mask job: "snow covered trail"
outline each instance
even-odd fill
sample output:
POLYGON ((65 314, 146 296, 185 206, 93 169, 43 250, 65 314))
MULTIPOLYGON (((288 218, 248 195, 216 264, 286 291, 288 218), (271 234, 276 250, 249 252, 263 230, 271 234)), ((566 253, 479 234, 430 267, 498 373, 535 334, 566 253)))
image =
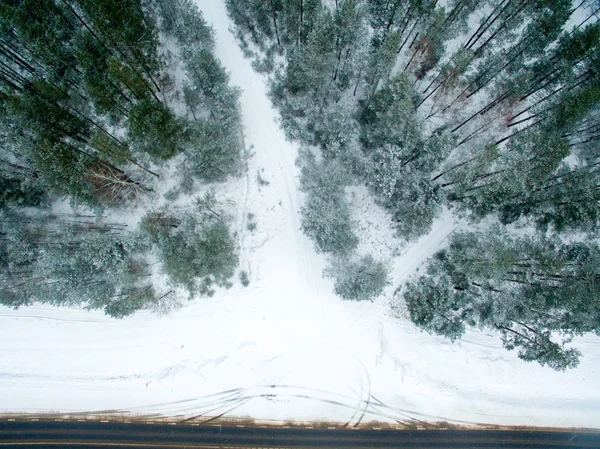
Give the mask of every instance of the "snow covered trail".
POLYGON ((435 221, 429 234, 423 236, 408 246, 402 255, 396 262, 396 266, 392 273, 394 281, 394 285, 402 285, 414 273, 416 269, 441 248, 446 240, 454 230, 456 226, 450 211, 448 209, 444 209, 440 217, 435 221))
POLYGON ((269 275, 269 283, 262 292, 268 297, 281 299, 277 302, 291 312, 290 307, 298 306, 305 310, 306 301, 318 300, 318 292, 313 288, 321 283, 321 267, 315 268, 311 241, 300 232, 300 219, 299 214, 301 203, 298 186, 298 168, 294 165, 298 153, 296 146, 285 139, 283 132, 276 122, 278 115, 267 96, 266 79, 254 71, 238 46, 232 34, 224 24, 230 23, 224 2, 218 1, 198 2, 200 8, 216 32, 216 52, 225 68, 230 72, 232 84, 242 88, 241 103, 244 120, 246 146, 252 146, 254 155, 249 163, 250 189, 258 190, 255 177, 258 172, 270 185, 250 194, 259 200, 251 205, 252 213, 263 218, 258 227, 267 227, 269 239, 261 250, 263 256, 260 271, 269 275), (310 291, 309 297, 296 293, 310 291))
MULTIPOLYGON (((223 0, 197 1, 207 20, 215 27, 218 56, 242 91, 241 101, 247 145, 253 145, 254 156, 249 160, 249 178, 230 183, 238 216, 255 213, 257 229, 244 237, 241 257, 242 267, 250 272, 250 286, 218 291, 214 298, 198 298, 164 318, 145 312, 123 320, 112 320, 97 312, 37 305, 19 310, 0 309, 0 411, 23 412, 113 410, 187 416, 214 416, 222 413, 259 419, 339 421, 353 425, 362 420, 445 420, 502 424, 597 427, 600 422, 600 339, 591 337, 576 341, 584 354, 580 368, 564 374, 524 362, 502 348, 498 337, 472 330, 457 345, 419 331, 408 319, 393 317, 388 306, 394 289, 443 244, 453 226, 446 213, 433 227, 432 233, 400 251, 392 262, 395 283, 374 303, 343 302, 332 294, 332 282, 320 276, 325 263, 300 230, 299 210, 303 199, 298 189, 297 146, 287 141, 276 123, 277 114, 268 100, 264 78, 253 71, 232 37, 223 0), (270 185, 262 185, 255 180, 258 172, 270 185)), ((366 222, 366 230, 374 232, 374 226, 366 222)), ((370 213, 369 218, 376 221, 380 215, 370 213)))

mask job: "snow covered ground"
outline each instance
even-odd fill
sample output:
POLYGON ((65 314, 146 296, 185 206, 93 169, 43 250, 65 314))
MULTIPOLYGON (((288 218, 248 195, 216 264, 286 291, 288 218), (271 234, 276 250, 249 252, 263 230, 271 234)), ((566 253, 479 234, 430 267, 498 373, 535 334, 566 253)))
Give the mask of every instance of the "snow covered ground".
MULTIPOLYGON (((228 29, 230 25, 222 0, 197 2, 216 31, 217 53, 232 76, 232 83, 241 87, 246 143, 253 146, 255 155, 249 162, 248 178, 233 182, 237 227, 245 226, 248 211, 256 215, 257 229, 240 240, 241 266, 249 272, 250 286, 220 291, 212 298, 197 299, 165 317, 143 312, 122 321, 111 320, 98 312, 38 306, 18 310, 0 309, 0 412, 105 411, 192 416, 249 416, 257 419, 338 421, 352 425, 370 420, 393 421, 417 420, 474 423, 600 427, 600 338, 589 337, 575 341, 585 355, 578 369, 563 374, 521 360, 501 347, 499 337, 471 331, 457 344, 420 332, 403 313, 395 317, 390 308, 395 288, 444 243, 455 224, 446 212, 429 235, 404 248, 394 247, 383 224, 376 222, 382 211, 365 211, 373 222, 360 222, 373 242, 382 244, 381 257, 392 257, 394 284, 374 303, 343 302, 332 294, 332 282, 320 276, 326 262, 300 230, 299 211, 302 199, 298 190, 297 147, 285 139, 276 122, 277 114, 269 102, 263 77, 253 72, 228 29), (257 172, 270 184, 262 185, 255 180, 257 172)), ((365 192, 356 191, 353 198, 360 203, 365 192)))

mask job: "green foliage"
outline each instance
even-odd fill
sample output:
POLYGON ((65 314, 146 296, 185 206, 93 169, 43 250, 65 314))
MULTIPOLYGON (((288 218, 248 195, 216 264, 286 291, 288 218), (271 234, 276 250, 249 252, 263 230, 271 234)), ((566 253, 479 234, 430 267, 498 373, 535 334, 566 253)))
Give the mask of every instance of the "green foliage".
POLYGON ((503 332, 502 341, 507 350, 513 350, 518 348, 518 355, 520 359, 527 361, 534 361, 558 371, 575 368, 578 366, 581 353, 579 350, 572 348, 565 349, 562 345, 556 343, 551 340, 551 332, 547 330, 539 331, 523 331, 517 332, 512 330, 508 330, 503 332))
POLYGON ((573 94, 568 95, 558 104, 554 118, 556 126, 559 130, 566 131, 571 131, 580 122, 584 119, 596 108, 600 105, 600 86, 596 85, 587 86, 573 94))
POLYGON ((263 51, 257 65, 274 68, 271 97, 279 108, 286 136, 320 148, 323 161, 304 158, 301 181, 306 197, 302 212, 302 227, 319 251, 332 253, 334 262, 330 272, 336 279, 336 292, 350 297, 359 288, 341 269, 357 244, 343 190, 346 185, 363 182, 390 213, 401 238, 412 239, 427 233, 445 201, 473 220, 486 219, 498 225, 480 235, 469 233, 454 235, 449 248, 436 255, 425 274, 406 286, 405 295, 413 321, 426 330, 457 340, 469 325, 500 331, 506 348, 518 350, 521 359, 534 360, 557 369, 572 368, 578 364, 579 352, 567 346, 572 336, 598 330, 597 293, 598 273, 595 267, 598 249, 592 240, 580 245, 563 243, 580 239, 582 231, 594 239, 598 232, 600 196, 597 146, 598 138, 600 25, 590 17, 580 21, 579 13, 586 7, 566 0, 546 0, 538 2, 498 2, 467 0, 451 0, 442 6, 436 0, 303 2, 280 0, 269 2, 228 0, 226 5, 248 54, 252 56, 250 41, 263 51), (511 240, 501 226, 516 222, 537 234, 511 240), (445 56, 446 44, 459 36, 459 51, 445 56), (302 4, 314 6, 303 22, 302 4), (278 52, 286 61, 278 67, 272 55, 278 52), (578 24, 566 31, 567 22, 578 24))
POLYGON ((257 228, 257 224, 255 220, 255 217, 253 213, 248 213, 247 216, 247 229, 252 232, 253 231, 257 228))
POLYGON ((128 316, 143 308, 153 305, 156 299, 156 294, 152 286, 127 289, 114 300, 104 306, 104 310, 106 314, 114 318, 120 319, 128 316))
POLYGON ((240 168, 243 145, 238 89, 229 86, 229 76, 212 52, 214 45, 213 33, 195 4, 188 0, 177 2, 162 0, 159 9, 163 21, 168 24, 168 31, 174 35, 180 46, 182 59, 189 82, 184 89, 184 99, 191 115, 181 136, 183 138, 182 147, 186 155, 186 169, 192 176, 211 182, 224 180, 228 175, 236 174, 240 168))
POLYGON ((365 151, 369 157, 365 167, 367 173, 367 183, 381 203, 392 212, 400 236, 409 240, 428 232, 434 219, 438 216, 443 199, 440 194, 439 187, 429 181, 427 174, 447 155, 452 141, 444 134, 434 134, 426 140, 422 130, 422 126, 415 113, 415 104, 418 98, 406 75, 400 74, 387 86, 378 91, 364 108, 361 119, 363 125, 361 139, 365 151))
POLYGON ((240 281, 240 283, 243 285, 241 286, 247 287, 249 284, 248 273, 244 270, 242 270, 239 275, 240 281))
POLYGON ((75 55, 80 67, 83 82, 85 89, 89 92, 97 112, 100 115, 108 114, 114 121, 119 121, 122 115, 126 115, 126 110, 131 100, 129 97, 119 86, 117 78, 112 76, 109 67, 110 52, 106 47, 98 45, 97 41, 90 32, 81 30, 78 34, 74 36, 74 44, 76 51, 75 55))
POLYGON ((138 148, 143 151, 158 159, 166 160, 177 154, 183 131, 181 125, 170 111, 160 103, 153 103, 149 101, 142 101, 130 109, 128 127, 131 139, 138 148))
POLYGON ((163 270, 174 284, 185 288, 192 294, 196 293, 212 295, 214 286, 225 286, 234 274, 238 261, 235 251, 235 244, 226 225, 213 210, 214 200, 209 196, 198 204, 198 210, 194 213, 186 213, 179 216, 175 216, 164 213, 151 213, 145 217, 141 226, 142 231, 149 237, 163 265, 163 270))
POLYGON ((533 188, 523 195, 517 197, 507 204, 503 204, 500 210, 500 220, 504 223, 511 223, 523 216, 534 217, 537 227, 545 231, 549 229, 562 233, 570 231, 596 232, 600 217, 600 212, 597 205, 600 200, 600 192, 597 187, 600 182, 598 171, 586 164, 575 169, 562 164, 555 174, 533 188))
POLYGON ((158 0, 157 5, 161 20, 167 33, 175 35, 179 42, 201 47, 210 51, 214 50, 214 32, 202 17, 197 5, 193 1, 187 0, 158 0))
POLYGON ((257 171, 256 179, 259 185, 264 187, 270 185, 270 182, 266 180, 261 176, 261 172, 259 171, 257 171))
POLYGON ((158 32, 154 22, 155 7, 139 0, 128 0, 116 3, 81 0, 62 2, 52 0, 45 2, 28 1, 2 4, 0 8, 0 24, 7 34, 0 55, 4 70, 0 76, 0 104, 3 114, 3 131, 15 137, 10 149, 19 145, 18 164, 36 170, 45 187, 55 194, 67 194, 75 200, 93 206, 114 204, 135 195, 114 194, 117 184, 125 185, 129 193, 148 190, 128 172, 131 162, 144 169, 135 158, 147 154, 157 163, 183 152, 188 156, 187 173, 209 181, 221 180, 238 170, 243 147, 237 89, 228 86, 229 77, 212 53, 214 43, 212 32, 193 2, 164 0, 157 6, 162 13, 174 12, 172 32, 176 35, 190 83, 184 95, 194 119, 178 117, 171 111, 160 85, 165 79, 165 66, 158 54, 158 32))
POLYGON ((453 171, 448 178, 452 180, 453 188, 450 198, 460 203, 461 207, 471 209, 479 218, 499 211, 500 222, 507 224, 524 217, 531 218, 541 230, 552 229, 559 232, 582 230, 591 233, 598 225, 598 199, 600 194, 596 189, 598 174, 594 167, 586 163, 570 167, 562 162, 569 153, 570 147, 567 139, 558 137, 552 132, 528 132, 515 137, 508 145, 508 152, 500 158, 497 148, 489 148, 487 152, 479 156, 477 161, 453 171))
POLYGON ((273 10, 277 13, 281 10, 281 1, 267 2, 259 0, 244 1, 238 0, 226 0, 226 4, 230 16, 236 25, 245 31, 243 33, 249 33, 253 42, 264 47, 266 40, 276 37, 271 18, 273 10))
POLYGON ((161 240, 160 252, 164 270, 175 284, 184 286, 191 292, 209 293, 212 285, 224 285, 224 281, 231 277, 238 262, 233 253, 234 249, 228 229, 223 223, 219 222, 201 230, 197 228, 198 223, 186 217, 181 223, 182 229, 161 240))
POLYGON ((2 241, 0 250, 3 254, 2 279, 0 286, 0 296, 2 304, 12 307, 28 305, 35 301, 57 305, 83 305, 95 309, 103 309, 107 314, 117 318, 121 318, 147 306, 153 300, 152 289, 143 283, 145 263, 136 255, 145 248, 134 235, 123 232, 119 226, 58 217, 46 214, 34 219, 21 212, 5 210, 0 217, 2 241))
POLYGON ((195 184, 189 175, 209 181, 221 180, 238 170, 243 144, 237 89, 229 87, 229 76, 212 53, 214 46, 213 32, 201 16, 195 3, 188 0, 162 0, 156 4, 139 0, 99 2, 93 0, 0 2, 0 28, 4 34, 0 47, 0 177, 0 249, 2 277, 0 302, 15 307, 36 301, 58 305, 84 305, 121 319, 139 309, 164 305, 148 281, 151 275, 142 254, 155 245, 164 260, 164 269, 177 285, 208 291, 210 285, 226 285, 236 266, 234 243, 225 224, 217 218, 211 196, 199 203, 199 213, 164 220, 181 229, 165 227, 164 221, 144 225, 144 240, 120 225, 65 216, 58 218, 42 210, 10 209, 19 206, 41 206, 61 195, 98 210, 124 204, 150 188, 136 177, 154 173, 142 166, 136 158, 160 163, 183 152, 187 188, 195 184), (184 94, 191 116, 177 117, 168 103, 181 92, 170 93, 163 87, 169 80, 164 59, 159 56, 158 28, 154 25, 157 11, 165 15, 160 22, 176 36, 189 81, 184 94))
MULTIPOLYGON (((5 70, 0 77, 0 101, 3 114, 2 132, 11 135, 8 151, 12 153, 17 165, 29 167, 37 173, 41 182, 50 193, 70 195, 74 200, 96 206, 107 198, 105 184, 98 185, 97 166, 108 167, 125 184, 135 184, 120 166, 134 161, 127 142, 121 142, 106 125, 106 121, 118 126, 133 109, 139 138, 141 132, 148 132, 165 123, 162 116, 159 120, 153 112, 148 118, 141 115, 152 112, 136 101, 157 101, 153 79, 160 68, 157 53, 156 31, 150 18, 144 16, 139 1, 131 0, 114 4, 78 0, 74 2, 30 1, 3 4, 0 10, 0 21, 8 33, 2 44, 2 63, 5 70), (151 126, 141 126, 150 122, 151 126)), ((168 127, 163 127, 163 131, 173 131, 168 127)))
POLYGON ((314 143, 320 146, 326 159, 338 158, 341 162, 351 157, 351 147, 355 144, 357 136, 355 120, 348 114, 347 107, 338 103, 337 105, 332 105, 314 118, 314 143))
POLYGON ((542 238, 510 238, 498 228, 486 234, 463 233, 452 236, 449 248, 438 253, 429 263, 426 274, 410 282, 407 286, 404 294, 413 322, 428 331, 454 339, 461 337, 466 325, 501 331, 506 349, 518 349, 520 358, 561 370, 577 366, 580 353, 575 349, 566 347, 574 335, 581 335, 586 332, 600 333, 600 277, 597 268, 600 257, 600 247, 590 244, 564 244, 559 241, 542 238))
POLYGON ((411 319, 419 327, 431 333, 441 335, 453 341, 461 337, 465 331, 465 326, 460 311, 460 305, 464 303, 466 298, 460 292, 456 292, 447 279, 439 279, 435 277, 434 268, 428 271, 428 276, 421 277, 415 282, 411 282, 407 284, 403 295, 408 307, 411 319))
POLYGON ((40 184, 35 177, 35 172, 22 173, 17 166, 13 168, 17 170, 9 173, 0 170, 0 210, 7 205, 30 206, 39 206, 43 201, 45 197, 45 193, 40 184))
POLYGON ((325 83, 330 77, 330 69, 334 63, 335 39, 335 32, 332 15, 326 10, 318 19, 317 27, 307 45, 303 46, 296 50, 290 52, 285 78, 284 85, 285 89, 295 96, 305 95, 310 92, 314 92, 323 88, 325 83))
POLYGON ((120 51, 129 53, 128 57, 135 60, 140 66, 152 70, 158 64, 157 51, 158 39, 152 19, 144 14, 141 0, 124 0, 116 3, 106 2, 99 3, 94 0, 79 0, 78 4, 95 28, 110 42, 117 46, 120 51))
POLYGON ((386 86, 374 94, 372 98, 363 110, 361 120, 363 124, 361 140, 368 149, 388 144, 401 144, 401 142, 409 142, 414 146, 421 144, 422 139, 421 125, 417 120, 414 113, 418 96, 412 87, 408 75, 401 74, 396 77, 386 86))
POLYGON ((301 188, 306 194, 305 202, 301 210, 302 230, 314 241, 317 251, 341 256, 349 254, 358 244, 358 239, 354 232, 354 225, 351 219, 349 206, 345 197, 344 188, 347 182, 347 174, 342 167, 333 162, 317 163, 313 157, 306 155, 302 170, 301 181, 301 188))
POLYGON ((194 124, 186 129, 186 167, 194 177, 211 182, 222 181, 229 175, 237 173, 240 167, 241 159, 242 144, 240 131, 236 129, 237 125, 233 126, 234 130, 229 130, 220 124, 207 122, 194 124))
POLYGON ((395 184, 391 196, 383 200, 383 204, 391 210, 395 226, 399 237, 408 240, 417 238, 429 232, 434 221, 439 215, 444 202, 440 194, 438 186, 433 185, 426 179, 413 172, 405 172, 402 181, 395 184))
POLYGON ((335 293, 344 299, 358 301, 372 300, 381 294, 383 290, 389 283, 387 270, 383 263, 375 260, 371 255, 367 255, 356 261, 350 261, 342 259, 335 260, 330 268, 325 271, 326 276, 334 278, 335 282, 335 293))

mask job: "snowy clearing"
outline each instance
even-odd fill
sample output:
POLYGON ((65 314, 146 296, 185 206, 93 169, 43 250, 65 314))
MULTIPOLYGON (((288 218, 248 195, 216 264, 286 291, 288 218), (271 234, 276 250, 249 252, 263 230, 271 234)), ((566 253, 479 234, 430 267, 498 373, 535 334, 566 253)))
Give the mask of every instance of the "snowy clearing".
MULTIPOLYGON (((516 354, 505 351, 497 337, 470 330, 458 344, 419 331, 406 316, 395 317, 389 308, 396 287, 442 245, 454 226, 451 216, 446 210, 429 235, 401 249, 393 261, 393 283, 375 303, 344 303, 332 293, 332 281, 321 278, 326 259, 314 252, 311 242, 300 230, 299 210, 303 199, 298 190, 297 146, 286 141, 266 93, 265 78, 254 72, 229 31, 230 24, 223 1, 197 2, 216 32, 217 54, 231 74, 232 85, 241 86, 246 145, 254 147, 246 178, 232 182, 231 197, 238 213, 238 226, 245 226, 247 213, 254 213, 257 229, 240 241, 241 268, 249 272, 250 286, 218 291, 214 298, 199 298, 164 318, 145 312, 120 321, 109 319, 99 312, 37 306, 17 310, 0 309, 0 410, 4 412, 49 412, 110 411, 192 416, 248 416, 258 419, 338 421, 352 425, 370 420, 389 421, 414 420, 552 426, 598 427, 600 420, 600 338, 590 337, 576 341, 584 355, 579 368, 562 374, 518 359, 516 354), (258 172, 268 185, 257 183, 258 172)), ((386 248, 379 257, 395 254, 395 248, 386 248)), ((385 244, 387 229, 383 225, 378 231, 385 244)), ((364 233, 372 232, 366 220, 364 233)), ((375 213, 368 217, 374 220, 381 214, 375 213)))

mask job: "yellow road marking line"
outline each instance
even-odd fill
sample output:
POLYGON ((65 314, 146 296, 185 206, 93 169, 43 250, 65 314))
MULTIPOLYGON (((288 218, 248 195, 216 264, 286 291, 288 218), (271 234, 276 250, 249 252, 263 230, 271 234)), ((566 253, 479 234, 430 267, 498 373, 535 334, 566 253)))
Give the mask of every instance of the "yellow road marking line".
POLYGON ((220 449, 222 446, 216 446, 202 445, 201 443, 198 445, 187 443, 172 443, 165 445, 165 443, 113 443, 96 441, 90 442, 85 441, 81 442, 73 441, 14 441, 9 443, 8 442, 0 443, 0 447, 5 446, 23 446, 27 447, 32 446, 40 446, 44 447, 53 446, 57 446, 61 447, 68 446, 77 446, 106 447, 154 447, 162 449, 171 447, 176 448, 189 449, 193 448, 202 449, 220 449))

